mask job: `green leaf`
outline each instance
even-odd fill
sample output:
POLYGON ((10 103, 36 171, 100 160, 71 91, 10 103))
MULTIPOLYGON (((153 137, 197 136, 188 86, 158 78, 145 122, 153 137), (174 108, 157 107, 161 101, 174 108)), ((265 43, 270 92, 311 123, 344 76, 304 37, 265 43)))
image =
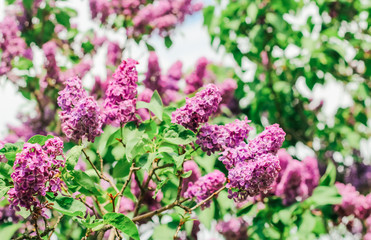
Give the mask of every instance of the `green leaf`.
POLYGON ((195 133, 190 130, 186 129, 182 126, 177 124, 174 124, 166 130, 164 137, 164 141, 170 143, 177 145, 185 145, 190 143, 196 140, 196 138, 195 133))
POLYGON ((107 141, 106 146, 106 147, 112 145, 116 143, 119 143, 118 139, 121 139, 121 129, 116 130, 113 134, 111 134, 107 141))
POLYGON ((126 234, 130 237, 136 240, 140 240, 138 231, 136 225, 126 216, 120 213, 108 213, 103 216, 104 222, 106 224, 108 224, 116 228, 126 234))
POLYGON ((3 154, 10 152, 17 152, 21 151, 23 147, 23 143, 6 143, 2 149, 0 149, 0 153, 4 153, 3 154))
POLYGON ((214 12, 215 6, 211 6, 213 5, 209 6, 203 9, 204 23, 204 25, 208 27, 208 29, 211 25, 212 20, 214 17, 214 12))
POLYGON ((55 137, 51 135, 46 136, 40 135, 36 135, 32 137, 27 141, 29 143, 36 144, 36 143, 40 145, 41 146, 43 146, 48 139, 51 139, 55 137))
POLYGON ((0 198, 1 198, 6 195, 10 188, 11 187, 4 186, 0 186, 0 198))
POLYGON ((192 170, 190 170, 186 172, 181 175, 182 178, 189 178, 191 176, 192 172, 192 170))
POLYGON ((73 198, 60 195, 54 198, 54 196, 51 196, 47 194, 46 196, 49 202, 54 204, 53 209, 59 212, 68 216, 73 216, 71 217, 78 216, 83 217, 86 213, 87 208, 86 207, 83 203, 73 198))
POLYGON ((16 0, 6 0, 8 5, 9 5, 13 4, 16 0))
POLYGON ((336 178, 336 167, 332 161, 330 160, 328 163, 327 168, 325 173, 321 178, 319 184, 319 186, 330 186, 334 185, 336 178))
POLYGON ((112 176, 115 178, 122 178, 127 177, 130 171, 131 164, 125 159, 118 161, 114 168, 113 167, 113 172, 112 176))
POLYGON ((67 153, 66 160, 66 166, 68 170, 73 170, 78 161, 79 158, 83 149, 83 146, 77 145, 76 145, 67 153))
POLYGON ((30 69, 33 65, 33 62, 29 59, 23 57, 19 57, 15 59, 14 59, 12 63, 12 66, 18 69, 22 70, 26 70, 30 69))
POLYGON ((55 13, 55 15, 57 22, 67 28, 70 28, 70 16, 65 12, 61 10, 57 13, 55 13))
POLYGON ((250 216, 255 215, 257 210, 257 204, 255 204, 251 202, 241 208, 237 211, 237 215, 238 217, 241 216, 245 215, 250 216))
POLYGON ((0 178, 7 179, 7 180, 10 179, 10 176, 12 172, 12 168, 9 164, 2 162, 0 162, 0 178))
POLYGON ((151 45, 147 43, 146 44, 148 51, 155 51, 155 48, 151 45))
POLYGON ((92 217, 92 218, 89 219, 73 218, 73 220, 78 222, 85 227, 88 228, 96 229, 97 228, 104 225, 104 220, 102 219, 96 219, 92 217))
POLYGON ((171 228, 168 224, 164 224, 156 226, 152 235, 152 238, 155 240, 173 240, 174 232, 175 234, 176 229, 171 228))
POLYGON ((22 225, 22 223, 18 223, 16 224, 12 223, 8 223, 6 224, 2 224, 0 227, 0 235, 2 240, 8 240, 12 239, 12 238, 14 234, 22 225))
POLYGON ((170 37, 168 36, 167 35, 164 39, 165 46, 168 48, 170 48, 172 45, 172 41, 170 37))
POLYGON ((311 233, 313 230, 316 224, 316 218, 311 214, 309 210, 300 216, 301 217, 301 221, 299 227, 299 232, 302 233, 311 233))
POLYGON ((330 186, 318 186, 318 187, 314 189, 312 196, 306 200, 306 201, 315 203, 317 206, 324 205, 330 205, 339 204, 342 202, 342 198, 340 194, 338 192, 337 188, 334 186, 328 187, 330 186))
POLYGON ((27 10, 31 10, 33 2, 33 0, 22 0, 24 6, 27 10))
POLYGON ((144 108, 148 109, 150 111, 162 121, 163 119, 163 104, 161 98, 157 90, 152 95, 150 103, 145 102, 141 101, 137 102, 137 109, 144 108))
POLYGON ((156 156, 156 153, 146 153, 142 155, 141 155, 138 161, 138 166, 142 168, 143 170, 148 171, 152 163, 156 156))
POLYGON ((76 183, 77 184, 91 192, 96 194, 100 196, 100 192, 97 190, 99 189, 97 185, 95 184, 94 179, 84 172, 80 171, 70 171, 71 174, 74 178, 74 180, 76 183))
POLYGON ((126 124, 123 129, 123 141, 126 147, 126 156, 130 162, 135 156, 133 156, 132 151, 141 139, 143 135, 143 130, 138 129, 135 123, 134 122, 130 122, 126 124))
POLYGON ((85 53, 89 53, 94 49, 94 45, 89 41, 85 42, 84 41, 81 45, 85 53))
POLYGON ((151 198, 156 199, 158 193, 162 188, 169 180, 170 179, 166 179, 162 181, 157 184, 154 196, 151 198))
POLYGON ((173 155, 173 158, 175 161, 175 163, 178 170, 182 165, 185 157, 185 154, 181 154, 183 155, 173 155))

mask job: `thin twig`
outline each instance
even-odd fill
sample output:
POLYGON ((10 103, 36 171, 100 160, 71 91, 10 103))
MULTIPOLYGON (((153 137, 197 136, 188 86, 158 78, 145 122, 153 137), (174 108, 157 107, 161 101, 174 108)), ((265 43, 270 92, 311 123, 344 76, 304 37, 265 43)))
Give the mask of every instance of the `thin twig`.
POLYGON ((191 211, 195 210, 197 208, 206 202, 210 200, 215 196, 219 194, 220 192, 226 188, 226 186, 224 186, 222 187, 218 190, 212 194, 207 198, 203 200, 193 207, 192 206, 191 211))
POLYGON ((55 224, 54 225, 54 226, 51 231, 49 235, 48 240, 50 240, 52 235, 53 235, 53 234, 55 230, 55 229, 59 223, 61 219, 64 215, 63 214, 59 216, 55 224))
POLYGON ((134 217, 132 220, 134 222, 142 221, 142 220, 146 219, 163 212, 167 210, 171 209, 176 206, 179 206, 184 202, 189 200, 189 198, 185 199, 184 199, 178 202, 174 201, 174 202, 168 205, 153 211, 143 214, 139 216, 134 217))
POLYGON ((109 183, 114 189, 117 193, 119 192, 118 188, 116 186, 111 180, 112 179, 107 178, 103 173, 104 172, 99 172, 99 171, 96 167, 91 161, 89 156, 87 154, 84 149, 82 151, 84 154, 86 158, 95 171, 99 178, 109 183))
POLYGON ((181 229, 181 228, 184 224, 185 223, 183 219, 181 219, 179 224, 173 237, 174 240, 178 239, 177 238, 178 233, 181 229))

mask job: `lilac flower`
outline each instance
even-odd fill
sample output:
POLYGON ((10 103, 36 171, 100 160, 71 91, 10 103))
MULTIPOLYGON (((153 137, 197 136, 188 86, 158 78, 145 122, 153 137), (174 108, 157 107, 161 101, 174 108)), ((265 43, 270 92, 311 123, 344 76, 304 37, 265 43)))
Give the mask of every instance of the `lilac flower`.
POLYGON ((371 212, 371 194, 369 194, 365 196, 360 194, 358 198, 356 199, 355 212, 355 216, 360 219, 363 220, 367 219, 370 216, 371 212))
MULTIPOLYGON (((139 94, 138 95, 138 101, 143 101, 149 103, 151 100, 153 93, 154 92, 150 89, 146 88, 139 94)), ((142 109, 137 109, 137 112, 139 116, 140 116, 142 120, 146 120, 149 119, 150 115, 149 111, 147 109, 141 108, 142 109)))
POLYGON ((234 97, 235 90, 237 89, 237 82, 233 79, 226 79, 225 81, 217 85, 220 90, 222 98, 221 104, 220 105, 220 109, 222 109, 224 107, 228 108, 233 112, 238 111, 238 104, 235 98, 234 97))
POLYGON ((305 158, 303 161, 294 160, 284 149, 278 151, 278 155, 280 162, 281 168, 282 168, 279 176, 276 180, 274 187, 273 185, 275 195, 279 196, 283 199, 283 204, 288 205, 294 203, 299 196, 301 200, 304 200, 310 196, 311 196, 314 189, 318 184, 320 176, 317 161, 317 159, 310 157, 305 158))
POLYGON ((303 176, 304 174, 303 178, 305 179, 305 183, 308 187, 309 193, 309 195, 311 195, 314 189, 318 185, 320 177, 320 173, 318 167, 318 162, 316 158, 311 157, 307 156, 309 157, 304 158, 302 162, 304 165, 305 171, 304 169, 303 176))
MULTIPOLYGON (((195 182, 191 182, 189 183, 187 191, 184 193, 184 197, 189 198, 193 198, 194 196, 197 203, 198 203, 206 199, 215 192, 224 186, 226 179, 223 173, 217 170, 215 170, 215 171, 204 176, 200 178, 195 182)), ((201 205, 202 210, 203 209, 210 206, 210 201, 208 201, 201 205)))
POLYGON ((121 60, 122 55, 122 51, 118 43, 116 42, 111 41, 108 43, 107 54, 106 65, 111 66, 115 66, 119 64, 121 60))
POLYGON ((229 194, 229 198, 233 198, 236 201, 241 201, 245 200, 249 196, 253 196, 257 195, 262 192, 266 192, 271 189, 271 186, 277 177, 280 170, 279 160, 278 160, 277 156, 270 153, 257 156, 257 158, 246 162, 238 162, 236 166, 229 170, 228 176, 229 182, 227 184, 229 194), (236 189, 238 191, 233 191, 232 188, 236 189))
POLYGON ((6 16, 0 24, 0 48, 2 51, 0 67, 0 76, 8 73, 12 68, 11 61, 17 56, 24 56, 26 53, 26 44, 24 40, 20 36, 20 32, 18 28, 16 19, 12 17, 6 16))
POLYGON ((92 60, 90 59, 87 59, 83 60, 77 64, 72 68, 62 73, 61 74, 61 78, 64 79, 68 79, 73 77, 77 77, 82 78, 89 72, 93 64, 92 60))
POLYGON ((206 152, 209 155, 217 151, 220 151, 227 148, 233 148, 237 146, 247 138, 249 132, 252 128, 247 124, 250 122, 246 117, 244 121, 235 120, 235 122, 224 125, 226 126, 220 125, 210 125, 207 123, 201 127, 197 136, 196 143, 200 145, 202 150, 206 152))
POLYGON ((276 187, 275 194, 283 199, 283 204, 287 205, 291 204, 296 201, 296 199, 299 195, 303 200, 309 197, 309 191, 308 187, 303 180, 302 174, 304 171, 303 165, 299 161, 293 160, 288 166, 285 170, 280 181, 276 187))
POLYGON ((334 211, 340 216, 348 216, 354 213, 356 208, 356 203, 359 196, 359 193, 352 185, 348 184, 346 185, 342 183, 337 182, 335 185, 339 192, 339 193, 342 197, 342 203, 334 206, 334 211))
POLYGON ((249 156, 248 151, 247 144, 243 142, 241 144, 233 148, 227 148, 222 152, 220 157, 219 158, 220 161, 225 165, 226 169, 230 170, 231 169, 237 165, 237 163, 242 162, 243 162, 248 159, 249 156))
POLYGON ((274 124, 265 128, 265 130, 255 138, 249 142, 248 148, 249 152, 249 158, 254 158, 258 155, 260 155, 266 153, 272 153, 276 154, 280 147, 281 147, 286 135, 284 131, 280 128, 278 124, 274 124))
POLYGON ((361 163, 354 163, 349 169, 348 167, 345 177, 345 182, 348 183, 352 184, 358 191, 363 192, 368 192, 371 186, 371 166, 361 163))
MULTIPOLYGON (((157 1, 152 4, 148 4, 142 8, 138 12, 136 7, 134 11, 137 13, 133 19, 134 26, 128 29, 128 36, 138 36, 145 33, 150 34, 154 29, 158 29, 159 33, 163 36, 168 34, 168 31, 176 25, 183 22, 186 16, 198 11, 202 8, 202 4, 192 4, 192 0, 177 0, 173 1, 167 0, 157 1)), ((136 3, 134 7, 138 5, 136 3)))
POLYGON ((64 156, 63 151, 64 145, 63 147, 63 142, 60 138, 56 137, 49 139, 44 143, 43 149, 45 152, 49 157, 52 164, 57 167, 62 167, 66 166, 64 164, 66 160, 64 156))
POLYGON ((9 223, 7 222, 13 223, 17 223, 22 218, 18 215, 16 215, 16 211, 12 208, 11 209, 10 205, 5 205, 7 206, 0 207, 0 224, 9 223))
MULTIPOLYGON (((3 161, 5 162, 6 160, 4 155, 2 154, 0 154, 0 162, 4 162, 3 161)), ((4 148, 5 144, 5 142, 0 140, 0 149, 4 148)))
POLYGON ((159 65, 158 58, 157 54, 156 53, 152 51, 153 52, 150 52, 148 60, 148 68, 145 79, 144 78, 143 84, 148 88, 152 90, 157 90, 162 93, 162 89, 159 89, 159 85, 158 84, 160 80, 161 76, 161 69, 159 65))
POLYGON ((44 208, 44 206, 36 196, 45 196, 46 192, 53 192, 55 196, 56 194, 61 191, 62 180, 57 176, 61 173, 58 168, 64 165, 64 157, 62 152, 61 156, 62 160, 57 162, 55 156, 62 151, 59 147, 60 139, 50 140, 47 146, 45 146, 45 150, 38 144, 25 143, 22 152, 17 154, 13 167, 14 171, 11 175, 14 183, 14 188, 10 189, 8 193, 9 195, 9 199, 12 208, 18 211, 20 210, 19 206, 24 207, 29 210, 32 206, 35 207, 44 208))
POLYGON ((105 23, 109 15, 111 14, 112 10, 110 6, 110 2, 107 0, 89 0, 89 4, 92 18, 94 19, 98 19, 101 21, 99 22, 105 23))
POLYGON ((243 218, 232 218, 228 221, 223 221, 219 222, 216 226, 216 230, 225 237, 226 240, 243 240, 248 239, 247 230, 248 226, 247 222, 242 219, 243 218))
POLYGON ((122 197, 121 200, 120 206, 119 208, 119 212, 124 214, 128 214, 129 212, 133 212, 135 208, 135 203, 130 199, 126 197, 122 197))
POLYGON ((53 41, 49 41, 42 46, 46 59, 44 66, 46 70, 46 75, 41 79, 40 80, 40 84, 42 88, 46 88, 47 87, 49 82, 52 82, 53 84, 61 82, 60 73, 60 69, 57 65, 56 58, 56 52, 57 46, 55 42, 53 41))
POLYGON ((203 86, 203 79, 206 74, 206 69, 208 62, 208 60, 204 57, 203 57, 199 59, 198 60, 196 64, 196 68, 194 72, 193 72, 185 79, 186 83, 187 84, 184 92, 187 94, 189 94, 194 92, 198 90, 199 88, 203 86))
POLYGON ((77 77, 73 77, 68 79, 65 81, 65 88, 59 92, 59 96, 57 100, 59 105, 63 111, 69 111, 75 106, 76 106, 79 101, 87 97, 87 93, 83 87, 82 85, 82 81, 77 77))
POLYGON ((199 168, 196 162, 192 161, 185 161, 183 165, 184 174, 185 173, 189 171, 192 171, 190 177, 183 179, 182 190, 181 196, 182 194, 182 197, 187 190, 190 182, 195 182, 201 177, 201 173, 199 168))
POLYGON ((168 78, 174 81, 177 81, 181 79, 182 75, 182 62, 180 61, 176 61, 168 70, 167 74, 168 78))
POLYGON ((137 88, 138 74, 136 70, 135 65, 139 63, 131 58, 127 60, 123 60, 120 66, 116 70, 114 74, 112 79, 110 79, 109 85, 106 92, 106 98, 104 103, 105 113, 105 122, 117 126, 121 123, 125 123, 136 120, 135 112, 136 114, 136 102, 137 88))
POLYGON ((124 12, 122 13, 126 16, 132 17, 133 16, 139 11, 140 7, 141 4, 145 3, 145 0, 111 0, 112 4, 114 7, 115 12, 124 12))
POLYGON ((220 93, 216 86, 212 84, 210 84, 205 87, 205 89, 195 95, 195 97, 189 98, 186 99, 186 105, 178 109, 172 113, 172 122, 182 125, 187 128, 195 132, 199 125, 199 124, 207 122, 212 113, 216 112, 221 99, 220 93))
POLYGON ((97 103, 94 98, 91 96, 82 99, 69 111, 62 111, 59 115, 61 119, 62 123, 62 130, 65 134, 67 138, 77 141, 87 138, 89 142, 94 142, 95 137, 99 136, 102 132, 103 119, 101 111, 97 103))

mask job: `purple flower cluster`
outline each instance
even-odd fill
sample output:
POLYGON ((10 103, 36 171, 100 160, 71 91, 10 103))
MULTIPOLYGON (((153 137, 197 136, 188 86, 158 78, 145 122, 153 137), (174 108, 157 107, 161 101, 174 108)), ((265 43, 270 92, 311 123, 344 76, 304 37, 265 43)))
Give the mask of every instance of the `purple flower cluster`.
POLYGON ((255 159, 250 159, 250 161, 238 162, 236 166, 229 170, 228 177, 230 181, 227 185, 228 190, 229 194, 229 198, 232 198, 237 201, 241 201, 245 200, 248 196, 255 196, 261 193, 266 193, 271 187, 280 170, 279 160, 278 160, 277 156, 271 153, 268 153, 257 156, 255 159), (233 191, 232 189, 237 189, 237 191, 233 191))
POLYGON ((268 126, 263 132, 253 139, 247 144, 243 142, 233 148, 227 147, 221 155, 219 159, 225 165, 229 172, 228 177, 229 181, 227 185, 229 196, 237 201, 243 201, 250 196, 255 196, 261 193, 264 193, 270 190, 281 169, 277 155, 276 155, 284 140, 285 134, 283 130, 276 123, 274 125, 268 126))
MULTIPOLYGON (((149 103, 151 100, 153 93, 153 91, 151 89, 145 88, 142 92, 138 94, 138 101, 141 101, 149 103)), ((140 116, 142 120, 146 120, 150 118, 150 114, 148 110, 144 108, 139 108, 141 109, 137 109, 137 112, 139 116, 140 116)))
POLYGON ((193 131, 196 131, 200 124, 207 122, 210 116, 217 111, 221 98, 220 92, 216 86, 212 84, 210 84, 205 87, 205 89, 197 93, 194 97, 186 99, 186 105, 178 109, 172 113, 172 122, 179 124, 193 131))
POLYGON ((283 204, 288 205, 294 203, 300 196, 300 200, 304 200, 309 197, 312 193, 314 189, 318 184, 320 176, 317 161, 317 159, 310 157, 305 158, 303 161, 294 160, 284 149, 280 149, 278 155, 280 161, 281 171, 279 176, 276 181, 275 191, 275 195, 279 196, 283 199, 283 204))
POLYGON ((193 72, 188 76, 187 76, 185 80, 186 82, 185 93, 188 94, 192 93, 196 91, 201 87, 203 86, 203 79, 207 73, 207 72, 206 68, 209 62, 208 61, 205 57, 202 57, 197 61, 196 66, 194 72, 193 72))
POLYGON ((274 124, 265 128, 265 130, 255 138, 249 142, 248 149, 249 158, 255 158, 255 157, 268 152, 271 153, 276 154, 277 152, 280 148, 281 147, 286 135, 284 131, 280 128, 278 124, 274 124))
MULTIPOLYGON (((4 162, 3 161, 5 162, 6 160, 4 155, 2 154, 0 154, 0 162, 4 162)), ((5 142, 0 140, 0 149, 4 148, 5 142)))
POLYGON ((159 65, 158 58, 155 52, 150 52, 148 63, 148 70, 146 74, 146 78, 144 79, 143 84, 149 89, 153 91, 157 90, 161 96, 163 101, 166 106, 171 102, 178 100, 179 98, 178 90, 179 90, 178 82, 182 76, 182 63, 179 61, 175 62, 169 69, 166 75, 161 74, 161 69, 159 65))
POLYGON ((92 60, 90 59, 85 59, 83 60, 77 64, 72 68, 66 71, 61 73, 61 76, 62 80, 65 80, 75 76, 78 76, 79 78, 83 78, 90 70, 93 64, 92 60))
POLYGON ((243 240, 248 239, 247 231, 248 225, 246 221, 241 218, 232 218, 228 221, 224 221, 218 222, 217 226, 216 224, 216 229, 219 233, 223 235, 226 240, 243 240))
POLYGON ((339 192, 342 197, 342 203, 334 206, 334 210, 336 214, 340 216, 340 217, 353 215, 357 218, 361 220, 371 219, 371 194, 365 195, 360 194, 351 184, 345 184, 337 182, 335 185, 339 192))
POLYGON ((133 37, 137 37, 143 34, 151 34, 156 28, 162 36, 167 35, 169 30, 170 30, 178 24, 183 22, 186 15, 190 15, 202 9, 202 3, 195 3, 191 0, 159 0, 155 1, 135 0, 89 0, 91 15, 93 19, 97 19, 104 24, 107 22, 107 18, 112 14, 122 15, 127 19, 133 22, 134 26, 127 28, 127 35, 133 37))
POLYGON ((111 6, 110 5, 110 1, 106 0, 89 0, 89 4, 91 12, 92 18, 94 19, 98 19, 101 21, 99 22, 105 23, 108 17, 112 12, 111 6))
POLYGON ((182 190, 182 191, 181 195, 184 196, 184 193, 187 191, 189 183, 194 182, 195 182, 201 177, 201 173, 199 168, 196 162, 192 161, 185 161, 183 165, 184 174, 185 173, 189 171, 192 171, 190 177, 183 179, 182 190))
POLYGON ((190 15, 202 9, 202 4, 193 4, 191 0, 163 0, 161 1, 156 1, 152 4, 148 4, 144 7, 140 9, 134 17, 133 20, 134 25, 133 28, 128 29, 128 35, 138 36, 146 33, 150 34, 154 29, 158 29, 161 35, 166 35, 167 32, 176 25, 183 22, 186 15, 190 15))
MULTIPOLYGON (((195 182, 191 182, 188 184, 188 188, 184 195, 185 198, 191 198, 196 197, 196 202, 200 202, 206 199, 211 195, 222 187, 223 187, 226 180, 226 179, 223 173, 217 170, 215 170, 215 171, 204 176, 200 178, 195 182)), ((210 201, 208 201, 201 205, 202 210, 203 209, 210 206, 210 201)))
POLYGON ((25 42, 20 36, 20 31, 18 30, 17 21, 16 19, 12 17, 6 16, 0 24, 0 48, 2 51, 0 67, 0 76, 6 74, 10 71, 12 67, 11 63, 13 59, 17 56, 25 56, 28 51, 26 48, 27 47, 25 42))
POLYGON ((139 63, 131 58, 127 60, 123 60, 120 66, 116 70, 114 74, 112 79, 110 79, 109 85, 106 92, 106 98, 104 103, 105 113, 105 122, 117 126, 121 124, 136 120, 136 100, 137 90, 138 74, 135 65, 139 63))
POLYGON ((59 115, 62 122, 62 130, 68 138, 77 141, 82 140, 85 136, 89 141, 94 142, 95 137, 99 136, 102 132, 103 118, 98 104, 92 96, 88 96, 87 92, 83 88, 81 80, 77 77, 67 79, 65 88, 59 92, 58 103, 62 110, 59 115))
POLYGON ((349 169, 348 167, 345 177, 345 182, 348 183, 352 184, 358 191, 363 192, 368 192, 371 187, 371 166, 361 163, 354 163, 349 169))
POLYGON ((198 133, 196 143, 200 145, 202 150, 206 152, 209 156, 212 153, 223 150, 227 148, 233 148, 239 146, 241 142, 243 142, 247 137, 249 133, 252 128, 248 125, 249 121, 246 116, 245 120, 235 120, 235 122, 224 125, 211 125, 207 123, 201 127, 198 133))
POLYGON ((16 215, 16 211, 9 206, 11 205, 7 205, 3 207, 0 207, 0 224, 11 222, 9 223, 17 223, 21 218, 20 216, 16 215))
POLYGON ((114 6, 114 10, 117 14, 118 13, 122 12, 125 16, 129 16, 131 17, 136 14, 139 10, 140 9, 139 7, 147 1, 143 0, 112 0, 112 5, 114 6))
POLYGON ((48 41, 50 42, 45 43, 42 47, 46 60, 44 64, 44 66, 46 70, 46 75, 41 79, 40 80, 40 86, 41 84, 42 88, 46 88, 48 85, 49 81, 53 83, 53 84, 58 83, 61 81, 60 76, 60 68, 57 66, 56 57, 57 44, 53 41, 48 41))
POLYGON ((109 66, 116 66, 121 62, 122 52, 122 51, 118 43, 117 42, 109 41, 108 44, 107 50, 107 54, 106 65, 109 66))
POLYGON ((53 192, 55 196, 56 194, 61 191, 62 180, 58 176, 60 173, 59 168, 64 167, 65 159, 63 152, 63 143, 61 139, 57 138, 53 138, 48 140, 43 147, 38 144, 25 143, 22 152, 17 154, 13 167, 14 171, 11 175, 14 183, 14 187, 8 191, 10 204, 12 208, 18 211, 20 210, 19 206, 24 207, 29 210, 32 207, 44 208, 44 206, 36 196, 45 196, 46 192, 53 192))

